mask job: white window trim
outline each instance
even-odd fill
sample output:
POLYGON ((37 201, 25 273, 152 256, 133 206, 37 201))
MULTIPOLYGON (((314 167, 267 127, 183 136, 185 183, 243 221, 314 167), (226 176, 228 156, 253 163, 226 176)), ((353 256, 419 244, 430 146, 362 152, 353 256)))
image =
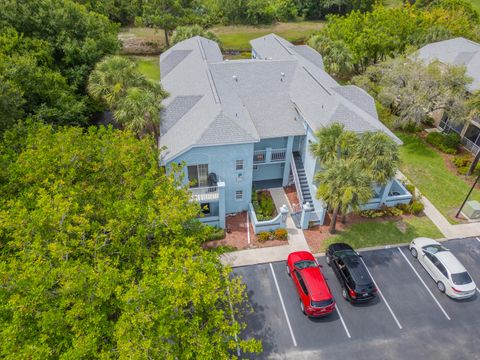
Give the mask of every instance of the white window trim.
POLYGON ((243 159, 237 159, 235 162, 235 170, 238 171, 243 171, 245 168, 245 163, 243 159), (239 168, 239 164, 241 164, 241 168, 239 168))
POLYGON ((243 201, 244 196, 243 191, 244 190, 236 190, 235 193, 235 200, 238 201, 243 201), (240 192, 240 199, 238 196, 240 192))

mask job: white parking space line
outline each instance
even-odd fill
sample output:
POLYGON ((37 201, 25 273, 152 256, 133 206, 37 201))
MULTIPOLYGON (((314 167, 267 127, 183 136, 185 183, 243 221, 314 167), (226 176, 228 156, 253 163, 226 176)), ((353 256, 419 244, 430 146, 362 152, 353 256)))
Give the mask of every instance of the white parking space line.
POLYGON ((448 320, 452 320, 451 319, 447 313, 435 297, 424 281, 413 266, 404 253, 398 246, 397 248, 402 255, 405 260, 416 275, 425 288, 436 303, 445 316, 448 320))
POLYGON ((336 309, 339 316, 342 324, 349 339, 350 338, 351 338, 350 332, 349 331, 346 325, 339 309, 338 304, 336 304, 336 309))
POLYGON ((479 294, 480 294, 480 289, 477 287, 476 289, 479 294))
POLYGON ((287 323, 293 342, 294 346, 297 347, 297 343, 292 329, 288 315, 285 306, 280 289, 277 280, 274 269, 273 268, 272 263, 269 263, 270 266, 274 280, 276 287, 281 303, 284 313, 287 323))
POLYGON ((373 277, 370 271, 366 265, 363 259, 364 258, 360 258, 366 269, 373 281, 376 287, 378 292, 382 298, 387 307, 396 323, 400 330, 401 328, 402 330, 402 326, 394 313, 386 299, 381 291, 381 290, 373 277))
POLYGON ((476 237, 477 241, 479 241, 480 243, 480 238, 478 237, 476 237))

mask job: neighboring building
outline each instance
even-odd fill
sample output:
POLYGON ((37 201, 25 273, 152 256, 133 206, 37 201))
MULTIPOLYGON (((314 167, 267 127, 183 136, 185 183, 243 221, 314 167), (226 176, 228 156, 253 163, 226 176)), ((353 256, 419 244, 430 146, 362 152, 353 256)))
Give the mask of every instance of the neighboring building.
MULTIPOLYGON (((418 58, 427 62, 431 62, 437 60, 445 64, 462 65, 466 67, 466 73, 473 81, 467 88, 471 93, 480 90, 480 44, 464 38, 460 37, 426 45, 418 51, 418 58)), ((438 124, 441 129, 448 131, 454 131, 461 135, 463 143, 467 149, 476 154, 480 148, 480 122, 478 118, 473 119, 464 125, 453 125, 448 123, 448 119, 445 115, 438 124)))
MULTIPOLYGON (((164 102, 162 118, 160 145, 166 147, 161 160, 163 164, 185 163, 185 181, 193 181, 192 198, 206 208, 203 222, 225 227, 225 214, 248 210, 251 199, 252 186, 258 189, 295 183, 301 203, 308 202, 314 206, 313 221, 322 224, 326 210, 323 203, 315 198, 316 188, 313 178, 319 166, 308 150, 309 143, 316 142, 314 131, 335 122, 342 122, 347 129, 358 132, 383 131, 400 145, 401 141, 378 120, 374 101, 366 92, 355 86, 341 86, 323 70, 322 56, 308 46, 295 46, 278 36, 271 34, 251 41, 253 60, 224 60, 218 44, 201 37, 196 37, 180 42, 160 56, 161 83, 171 95, 164 102)), ((383 203, 390 205, 409 201, 411 196, 399 182, 393 179, 381 194, 380 187, 375 187, 376 197, 364 207, 373 209, 383 203)))

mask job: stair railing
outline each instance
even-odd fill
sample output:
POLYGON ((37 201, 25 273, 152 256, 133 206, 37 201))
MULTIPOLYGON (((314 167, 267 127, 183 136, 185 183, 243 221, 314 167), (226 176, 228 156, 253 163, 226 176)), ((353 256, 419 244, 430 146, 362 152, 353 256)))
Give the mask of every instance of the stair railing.
POLYGON ((292 159, 291 163, 290 161, 291 166, 292 174, 293 172, 294 181, 297 193, 297 196, 300 202, 300 204, 303 204, 304 202, 303 196, 299 179, 295 162, 295 157, 294 159, 293 153, 291 153, 292 159))

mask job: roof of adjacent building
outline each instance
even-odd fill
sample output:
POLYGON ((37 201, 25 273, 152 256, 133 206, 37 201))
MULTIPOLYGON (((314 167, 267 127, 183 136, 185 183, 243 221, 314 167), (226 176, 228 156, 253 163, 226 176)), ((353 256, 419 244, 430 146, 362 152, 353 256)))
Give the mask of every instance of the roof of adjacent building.
POLYGON ((401 143, 378 119, 374 101, 366 92, 355 86, 341 86, 323 70, 323 62, 320 54, 308 46, 296 46, 273 34, 251 41, 254 52, 258 58, 249 60, 224 61, 218 43, 198 36, 179 43, 160 56, 161 85, 171 94, 163 104, 160 144, 168 149, 163 154, 163 161, 169 161, 193 147, 226 144, 253 143, 268 138, 301 135, 306 133, 302 117, 314 131, 333 122, 341 122, 350 130, 361 132, 377 130, 387 132, 396 142, 401 143))
POLYGON ((418 58, 430 62, 436 60, 446 64, 459 65, 464 65, 466 68, 466 74, 474 80, 468 87, 469 91, 475 91, 480 89, 480 44, 464 38, 462 37, 455 38, 429 44, 421 48, 418 52, 418 58))

